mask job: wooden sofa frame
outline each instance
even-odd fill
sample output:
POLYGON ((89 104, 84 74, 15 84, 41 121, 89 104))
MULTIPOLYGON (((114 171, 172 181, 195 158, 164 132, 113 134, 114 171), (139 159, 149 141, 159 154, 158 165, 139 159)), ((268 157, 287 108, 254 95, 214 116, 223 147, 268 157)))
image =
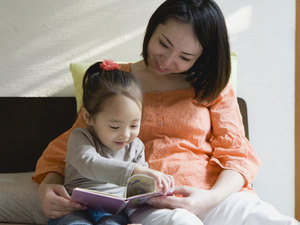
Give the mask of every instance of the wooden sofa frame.
MULTIPOLYGON (((76 107, 76 102, 75 97, 0 97, 0 103, 2 107, 0 111, 0 136, 2 153, 0 159, 0 173, 7 173, 30 172, 35 170, 35 166, 38 159, 50 141, 71 127, 77 116, 76 107)), ((247 108, 246 103, 242 98, 238 98, 238 101, 242 115, 244 124, 246 137, 249 138, 247 108)))

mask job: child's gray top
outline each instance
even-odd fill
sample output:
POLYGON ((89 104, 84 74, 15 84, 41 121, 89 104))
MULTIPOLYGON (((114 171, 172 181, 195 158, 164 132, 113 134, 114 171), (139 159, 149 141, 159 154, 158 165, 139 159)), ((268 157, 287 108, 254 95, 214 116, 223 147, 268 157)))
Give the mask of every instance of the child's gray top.
POLYGON ((111 150, 105 147, 98 139, 91 128, 76 128, 71 134, 67 144, 67 148, 65 174, 65 187, 70 195, 74 187, 87 188, 121 196, 123 195, 128 178, 131 176, 136 163, 146 166, 144 151, 144 146, 140 139, 135 138, 133 142, 122 149, 118 151, 111 150))

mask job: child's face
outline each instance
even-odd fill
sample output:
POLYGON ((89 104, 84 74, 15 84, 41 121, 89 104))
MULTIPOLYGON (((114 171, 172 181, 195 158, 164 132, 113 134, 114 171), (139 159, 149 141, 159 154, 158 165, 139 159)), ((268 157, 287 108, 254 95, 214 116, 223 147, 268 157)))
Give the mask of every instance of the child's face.
POLYGON ((112 150, 121 150, 123 147, 132 142, 135 137, 139 134, 141 117, 142 115, 141 109, 137 103, 133 100, 123 95, 118 95, 106 99, 106 100, 102 107, 102 111, 96 114, 93 119, 90 120, 90 125, 92 125, 100 141, 108 148, 112 150))

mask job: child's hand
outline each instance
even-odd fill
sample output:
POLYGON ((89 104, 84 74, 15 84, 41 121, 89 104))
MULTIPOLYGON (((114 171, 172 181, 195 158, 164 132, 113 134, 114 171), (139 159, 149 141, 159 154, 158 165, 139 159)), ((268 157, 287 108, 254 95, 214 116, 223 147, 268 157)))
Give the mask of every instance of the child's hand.
POLYGON ((165 174, 159 171, 148 168, 143 166, 137 165, 136 164, 135 170, 134 168, 133 174, 143 174, 154 177, 156 181, 158 189, 161 190, 163 195, 166 195, 170 189, 175 187, 174 179, 173 176, 165 174))

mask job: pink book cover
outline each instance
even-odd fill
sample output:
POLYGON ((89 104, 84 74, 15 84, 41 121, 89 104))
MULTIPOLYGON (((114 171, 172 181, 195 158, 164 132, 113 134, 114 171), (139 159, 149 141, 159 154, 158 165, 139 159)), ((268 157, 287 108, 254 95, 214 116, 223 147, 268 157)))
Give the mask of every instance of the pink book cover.
MULTIPOLYGON (((131 177, 128 181, 126 187, 126 191, 125 195, 130 197, 125 198, 93 190, 82 188, 77 188, 73 189, 71 200, 83 204, 91 208, 96 210, 105 211, 113 214, 117 214, 126 208, 126 209, 135 208, 145 204, 148 199, 154 197, 162 195, 161 191, 156 191, 156 183, 154 178, 145 175, 138 174, 131 177)), ((169 190, 168 196, 172 194, 172 190, 169 190)))
POLYGON ((123 210, 127 204, 128 200, 124 198, 119 197, 110 195, 108 195, 105 193, 96 193, 96 191, 94 191, 86 189, 79 188, 75 188, 72 193, 72 195, 71 200, 80 203, 89 207, 90 208, 101 211, 105 211, 114 214, 116 214, 123 210))
POLYGON ((117 214, 126 208, 126 209, 135 208, 146 203, 146 201, 150 198, 162 195, 160 191, 142 194, 133 196, 128 198, 124 198, 103 193, 87 189, 79 188, 75 188, 72 193, 71 200, 83 204, 91 208, 96 210, 105 211, 113 214, 117 214))

